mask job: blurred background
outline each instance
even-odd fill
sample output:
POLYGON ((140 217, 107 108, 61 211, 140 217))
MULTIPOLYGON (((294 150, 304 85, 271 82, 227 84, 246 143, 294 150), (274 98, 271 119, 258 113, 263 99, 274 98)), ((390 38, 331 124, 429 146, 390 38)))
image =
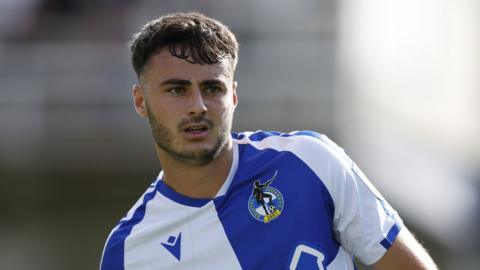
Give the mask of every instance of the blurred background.
POLYGON ((350 1, 321 0, 165 1, 100 0, 96 1, 60 0, 0 0, 0 269, 97 269, 104 243, 111 229, 144 191, 160 169, 155 155, 148 125, 134 111, 131 100, 131 87, 136 80, 129 62, 128 39, 147 21, 169 12, 197 10, 218 19, 231 27, 241 44, 240 57, 236 78, 239 83, 239 103, 234 124, 234 130, 272 129, 284 131, 310 129, 326 134, 344 148, 400 213, 407 225, 413 229, 442 269, 477 270, 480 262, 480 110, 480 2, 475 0, 372 0, 350 1))

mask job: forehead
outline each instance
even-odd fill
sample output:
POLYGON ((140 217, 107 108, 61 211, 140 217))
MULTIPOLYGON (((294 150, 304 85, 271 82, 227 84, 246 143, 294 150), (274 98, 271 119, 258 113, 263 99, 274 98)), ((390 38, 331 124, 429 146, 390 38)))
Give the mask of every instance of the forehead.
POLYGON ((203 64, 191 63, 183 59, 171 55, 169 51, 165 49, 163 49, 151 56, 144 71, 143 77, 147 80, 160 81, 171 79, 173 78, 193 81, 197 81, 215 79, 226 81, 232 79, 233 73, 229 58, 217 64, 203 64))

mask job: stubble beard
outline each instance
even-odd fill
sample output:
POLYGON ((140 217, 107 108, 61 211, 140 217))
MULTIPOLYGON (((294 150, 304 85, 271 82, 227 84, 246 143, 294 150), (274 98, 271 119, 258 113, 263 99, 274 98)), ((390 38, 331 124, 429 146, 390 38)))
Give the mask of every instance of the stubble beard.
MULTIPOLYGON (((228 140, 227 139, 230 135, 230 131, 227 124, 220 130, 215 143, 213 147, 210 149, 203 148, 195 151, 193 150, 190 151, 186 150, 183 151, 175 149, 173 142, 175 135, 164 126, 157 121, 147 105, 147 113, 151 129, 152 135, 158 147, 164 151, 170 156, 176 160, 189 165, 196 166, 202 166, 210 163, 217 158, 227 145, 228 140)), ((176 130, 180 130, 179 126, 176 130)))

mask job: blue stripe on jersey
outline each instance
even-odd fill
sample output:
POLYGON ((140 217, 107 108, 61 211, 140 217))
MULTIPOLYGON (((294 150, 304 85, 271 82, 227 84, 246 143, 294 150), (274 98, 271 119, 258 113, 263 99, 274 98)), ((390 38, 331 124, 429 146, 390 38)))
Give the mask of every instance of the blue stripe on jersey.
POLYGON ((273 136, 292 136, 286 133, 283 133, 275 131, 260 131, 262 132, 257 132, 250 135, 249 138, 252 141, 260 141, 268 137, 273 136))
POLYGON ((134 226, 141 222, 145 216, 146 204, 152 199, 153 199, 156 193, 156 188, 150 192, 145 194, 143 198, 143 202, 134 212, 131 219, 127 220, 123 220, 119 222, 119 226, 112 234, 108 240, 103 256, 100 269, 103 270, 124 270, 124 262, 125 244, 125 240, 131 232, 134 226))
POLYGON ((400 231, 400 227, 396 224, 395 223, 388 233, 386 237, 380 243, 385 249, 389 249, 393 243, 400 231))
MULTIPOLYGON (((263 131, 254 133, 249 136, 250 141, 260 141, 268 137, 275 136, 282 137, 286 137, 302 135, 308 136, 322 140, 325 135, 320 134, 316 132, 307 130, 303 130, 305 131, 298 131, 290 133, 283 133, 275 131, 263 131)), ((234 134, 234 138, 241 139, 244 137, 244 134, 234 134)))
POLYGON ((163 180, 160 180, 157 185, 157 189, 161 194, 170 199, 173 201, 189 206, 194 207, 201 207, 208 203, 208 202, 212 201, 212 199, 208 199, 194 198, 188 197, 176 192, 166 185, 163 180))
POLYGON ((322 252, 326 252, 324 263, 326 267, 337 255, 340 246, 333 234, 332 223, 334 211, 333 201, 324 184, 312 170, 301 160, 290 152, 280 152, 271 149, 265 150, 259 150, 249 145, 239 144, 239 169, 226 195, 213 200, 227 236, 243 269, 283 269, 287 266, 295 248, 300 242, 309 243, 320 248, 322 252), (278 175, 269 186, 278 190, 284 197, 284 209, 279 217, 267 224, 257 220, 249 213, 248 201, 252 193, 254 181, 258 179, 262 183, 271 178, 278 169, 278 175))

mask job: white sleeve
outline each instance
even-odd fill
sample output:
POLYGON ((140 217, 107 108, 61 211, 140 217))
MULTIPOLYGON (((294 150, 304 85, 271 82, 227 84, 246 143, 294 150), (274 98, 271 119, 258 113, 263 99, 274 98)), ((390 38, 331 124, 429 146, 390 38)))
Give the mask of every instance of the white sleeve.
POLYGON ((289 151, 301 159, 318 177, 324 184, 332 198, 334 208, 333 229, 337 239, 343 247, 364 263, 370 265, 378 261, 394 241, 403 225, 398 215, 345 153, 343 150, 325 136, 311 131, 299 131, 290 133, 291 136, 280 137, 272 136, 258 142, 248 142, 260 149, 272 148, 281 151, 289 151))
POLYGON ((345 153, 340 147, 330 141, 329 146, 333 151, 333 159, 331 164, 330 180, 331 186, 330 190, 335 208, 333 221, 334 231, 338 241, 357 258, 365 264, 370 265, 378 261, 385 253, 397 236, 403 225, 402 221, 396 212, 381 195, 357 166, 345 153))

